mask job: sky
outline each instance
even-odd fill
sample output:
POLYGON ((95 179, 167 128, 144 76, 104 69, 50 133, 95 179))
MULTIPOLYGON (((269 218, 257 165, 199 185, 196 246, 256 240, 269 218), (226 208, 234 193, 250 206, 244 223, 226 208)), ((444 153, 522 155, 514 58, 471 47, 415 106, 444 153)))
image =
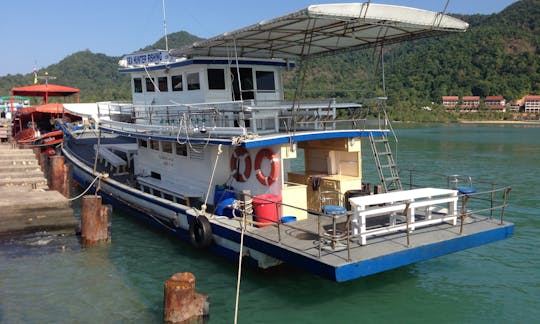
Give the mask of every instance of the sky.
MULTIPOLYGON (((178 0, 165 0, 165 21, 163 13, 163 0, 11 0, 2 2, 2 17, 0 23, 0 30, 4 49, 0 58, 0 76, 31 73, 35 65, 39 70, 59 62, 64 58, 79 51, 87 50, 112 56, 128 54, 153 43, 163 37, 165 29, 170 33, 183 30, 200 37, 207 38, 293 12, 314 4, 355 1, 339 0, 328 1, 320 0, 199 0, 194 1, 178 0)), ((450 0, 446 12, 464 14, 487 14, 498 13, 516 0, 450 0)), ((419 8, 438 12, 444 10, 447 0, 375 0, 374 3, 392 4, 419 8)))

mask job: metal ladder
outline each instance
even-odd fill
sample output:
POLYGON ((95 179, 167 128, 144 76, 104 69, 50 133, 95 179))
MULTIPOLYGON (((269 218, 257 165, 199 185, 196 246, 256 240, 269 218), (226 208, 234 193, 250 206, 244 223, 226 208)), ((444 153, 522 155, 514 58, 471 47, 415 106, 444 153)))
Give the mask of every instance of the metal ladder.
POLYGON ((398 172, 396 163, 395 163, 387 136, 383 135, 377 139, 374 138, 373 133, 369 133, 369 138, 378 173, 383 188, 383 192, 387 192, 397 190, 402 190, 402 186, 398 172), (382 158, 383 162, 380 162, 382 158))

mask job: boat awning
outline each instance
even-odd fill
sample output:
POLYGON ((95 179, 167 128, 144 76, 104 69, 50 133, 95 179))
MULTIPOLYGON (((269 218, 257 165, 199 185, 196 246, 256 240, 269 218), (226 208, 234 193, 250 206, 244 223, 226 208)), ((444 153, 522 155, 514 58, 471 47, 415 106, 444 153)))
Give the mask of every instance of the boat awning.
POLYGON ((64 111, 63 104, 61 103, 48 103, 50 104, 46 104, 29 107, 19 109, 18 112, 21 114, 28 114, 38 112, 38 113, 57 114, 62 114, 64 111))
POLYGON ((49 84, 35 84, 37 85, 23 86, 25 87, 12 88, 11 93, 12 96, 17 96, 15 95, 24 96, 43 97, 45 103, 48 103, 48 98, 52 96, 54 97, 67 96, 81 93, 79 89, 65 86, 61 85, 49 84))
POLYGON ((258 58, 280 58, 284 59, 335 53, 340 51, 388 44, 431 36, 447 32, 464 32, 468 27, 468 23, 441 13, 400 6, 367 3, 348 3, 313 5, 300 11, 230 32, 177 49, 170 50, 171 55, 178 57, 201 56, 226 56, 234 54, 235 50, 238 56, 258 58))

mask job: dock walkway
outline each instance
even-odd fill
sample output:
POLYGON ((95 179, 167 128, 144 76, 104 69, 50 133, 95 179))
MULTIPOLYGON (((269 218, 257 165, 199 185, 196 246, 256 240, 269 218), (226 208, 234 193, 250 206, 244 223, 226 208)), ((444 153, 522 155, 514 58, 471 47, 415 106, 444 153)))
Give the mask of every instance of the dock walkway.
POLYGON ((73 210, 70 206, 69 200, 56 191, 48 190, 47 181, 40 167, 34 152, 30 149, 20 149, 15 147, 10 143, 1 143, 0 148, 0 236, 42 231, 66 233, 74 233, 79 221, 73 216, 73 210))

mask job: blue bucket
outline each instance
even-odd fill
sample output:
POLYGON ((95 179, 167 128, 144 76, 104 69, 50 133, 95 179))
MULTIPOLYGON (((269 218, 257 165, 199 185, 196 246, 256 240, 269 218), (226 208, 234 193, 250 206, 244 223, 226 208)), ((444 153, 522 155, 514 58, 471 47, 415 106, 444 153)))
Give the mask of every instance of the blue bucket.
POLYGON ((298 219, 294 216, 284 216, 282 217, 281 218, 281 222, 284 223, 294 222, 298 219))

